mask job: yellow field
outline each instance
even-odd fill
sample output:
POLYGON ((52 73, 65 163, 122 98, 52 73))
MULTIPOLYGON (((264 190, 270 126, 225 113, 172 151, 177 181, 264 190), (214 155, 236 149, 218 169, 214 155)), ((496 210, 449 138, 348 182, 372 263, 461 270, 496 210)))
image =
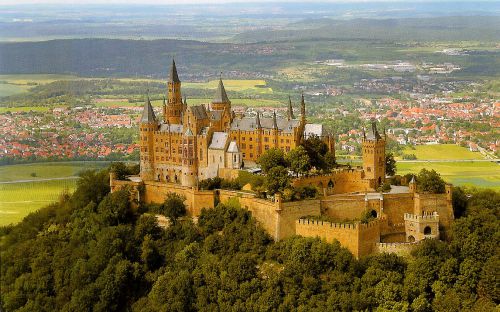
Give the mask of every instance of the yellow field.
POLYGON ((471 152, 466 148, 453 144, 438 144, 434 145, 419 145, 415 146, 415 149, 407 148, 404 150, 404 154, 415 154, 418 160, 456 160, 483 159, 484 157, 478 152, 471 152))

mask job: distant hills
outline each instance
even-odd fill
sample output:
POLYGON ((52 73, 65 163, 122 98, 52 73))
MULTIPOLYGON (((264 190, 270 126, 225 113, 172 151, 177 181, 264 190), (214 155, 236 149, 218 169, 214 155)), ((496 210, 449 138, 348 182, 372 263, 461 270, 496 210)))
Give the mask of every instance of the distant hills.
POLYGON ((366 19, 336 20, 332 19, 306 20, 288 25, 287 29, 279 30, 262 30, 245 32, 234 37, 234 41, 243 42, 254 42, 307 39, 371 39, 405 41, 458 41, 462 40, 487 41, 500 41, 500 17, 492 16, 461 16, 456 17, 415 18, 399 19, 366 19))

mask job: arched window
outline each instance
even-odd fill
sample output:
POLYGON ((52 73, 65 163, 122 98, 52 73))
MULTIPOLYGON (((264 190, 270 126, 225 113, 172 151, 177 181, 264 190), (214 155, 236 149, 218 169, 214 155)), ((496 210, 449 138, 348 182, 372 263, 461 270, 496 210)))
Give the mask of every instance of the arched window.
POLYGON ((424 229, 424 235, 430 235, 432 234, 432 230, 430 226, 426 226, 424 229))
POLYGON ((408 238, 408 242, 415 242, 415 238, 414 237, 410 235, 408 238))
POLYGON ((371 209, 370 214, 373 218, 377 218, 378 215, 376 211, 374 210, 372 210, 371 209))

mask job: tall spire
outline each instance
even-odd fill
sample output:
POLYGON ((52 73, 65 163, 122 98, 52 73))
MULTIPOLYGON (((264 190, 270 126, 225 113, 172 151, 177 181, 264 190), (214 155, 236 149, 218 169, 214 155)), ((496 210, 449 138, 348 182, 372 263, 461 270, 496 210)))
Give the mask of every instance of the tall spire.
POLYGON ((212 103, 228 103, 230 102, 227 95, 224 85, 221 78, 220 77, 218 87, 214 96, 212 103))
POLYGON ((174 58, 173 60, 172 58, 172 64, 170 70, 170 82, 180 83, 180 82, 177 71, 174 58))
POLYGON ((278 129, 276 115, 276 111, 273 111, 273 129, 277 129, 276 130, 278 129))
POLYGON ((162 111, 162 115, 164 123, 165 122, 168 120, 167 115, 167 109, 165 96, 163 96, 162 111))
POLYGON ((288 106, 287 116, 288 120, 296 119, 295 118, 293 111, 291 99, 290 95, 289 97, 288 106))
POLYGON ((150 100, 149 95, 149 89, 146 97, 144 109, 141 118, 141 123, 152 123, 156 122, 156 117, 153 110, 150 100))
POLYGON ((302 92, 301 99, 301 120, 305 125, 306 117, 306 111, 305 104, 304 95, 302 92))
POLYGON ((256 125, 258 129, 262 128, 260 118, 260 113, 261 112, 257 111, 256 121, 256 125))

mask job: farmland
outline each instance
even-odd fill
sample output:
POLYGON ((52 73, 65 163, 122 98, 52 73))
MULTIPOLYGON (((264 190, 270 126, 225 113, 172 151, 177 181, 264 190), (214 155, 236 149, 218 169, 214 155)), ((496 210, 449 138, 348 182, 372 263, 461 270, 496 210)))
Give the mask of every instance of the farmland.
POLYGON ((62 162, 58 163, 28 164, 20 165, 4 166, 0 167, 0 226, 18 222, 28 214, 57 200, 62 192, 66 191, 71 192, 75 189, 77 180, 75 177, 79 172, 85 169, 96 169, 105 167, 110 163, 106 162, 62 162))
POLYGON ((473 186, 483 188, 491 188, 496 190, 500 190, 500 165, 490 162, 397 162, 397 173, 401 175, 408 173, 417 173, 424 168, 428 170, 434 169, 448 182, 455 185, 466 186, 473 186))
POLYGON ((76 188, 76 179, 65 179, 63 180, 55 180, 34 182, 30 182, 7 184, 0 184, 0 226, 19 222, 28 214, 57 200, 62 192, 66 191, 71 192, 76 188))
POLYGON ((403 152, 405 154, 414 154, 418 160, 462 160, 479 159, 483 159, 483 156, 478 152, 470 152, 467 148, 463 147, 453 144, 435 144, 431 145, 418 145, 414 147, 410 148, 406 148, 403 152))

